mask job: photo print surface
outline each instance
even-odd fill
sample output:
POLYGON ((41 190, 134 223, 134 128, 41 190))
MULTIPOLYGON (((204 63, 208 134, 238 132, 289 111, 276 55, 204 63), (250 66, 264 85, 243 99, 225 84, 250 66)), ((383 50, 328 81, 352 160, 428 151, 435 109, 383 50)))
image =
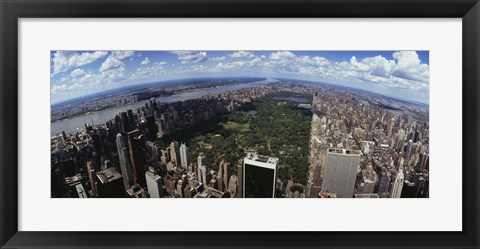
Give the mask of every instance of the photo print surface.
POLYGON ((430 72, 428 51, 229 51, 62 51, 50 53, 51 83, 51 198, 429 198, 429 90, 430 72))

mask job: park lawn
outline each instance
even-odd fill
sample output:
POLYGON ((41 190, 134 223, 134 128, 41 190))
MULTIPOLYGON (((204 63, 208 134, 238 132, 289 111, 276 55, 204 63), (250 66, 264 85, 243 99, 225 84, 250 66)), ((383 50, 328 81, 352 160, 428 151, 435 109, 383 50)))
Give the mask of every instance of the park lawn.
POLYGON ((239 123, 229 121, 229 122, 223 124, 224 128, 227 130, 234 132, 246 133, 249 132, 250 128, 250 123, 241 124, 239 123))

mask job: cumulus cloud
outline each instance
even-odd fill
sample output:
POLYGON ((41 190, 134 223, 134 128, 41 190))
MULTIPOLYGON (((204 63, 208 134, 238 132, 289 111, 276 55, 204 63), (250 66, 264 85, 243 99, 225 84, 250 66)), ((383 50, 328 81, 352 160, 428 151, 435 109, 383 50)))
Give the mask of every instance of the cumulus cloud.
POLYGON ((134 51, 113 51, 111 54, 111 56, 119 60, 121 60, 134 56, 134 51))
POLYGON ((315 56, 300 54, 294 51, 275 51, 268 54, 257 55, 247 51, 235 51, 215 57, 208 57, 207 52, 197 51, 177 51, 173 52, 181 63, 171 65, 172 70, 167 71, 165 67, 166 62, 154 62, 144 55, 137 68, 129 68, 135 64, 125 62, 140 54, 132 51, 116 51, 114 52, 56 53, 52 55, 52 71, 57 64, 56 72, 71 70, 70 73, 55 77, 52 72, 52 94, 60 94, 81 89, 81 87, 98 87, 119 82, 136 82, 160 79, 168 73, 177 75, 181 77, 185 75, 195 75, 196 73, 234 75, 255 75, 314 79, 329 82, 353 84, 374 84, 384 87, 396 89, 403 89, 425 91, 429 86, 429 65, 422 62, 415 51, 400 51, 392 53, 392 57, 379 55, 367 57, 359 57, 353 56, 344 61, 330 60, 319 53, 315 56), (77 68, 81 64, 107 56, 98 70, 87 67, 77 68))
POLYGON ((108 84, 125 79, 126 79, 125 71, 126 72, 125 64, 122 60, 128 59, 135 55, 135 51, 113 51, 102 64, 98 70, 101 74, 96 77, 98 81, 103 81, 108 84))
POLYGON ((296 58, 295 54, 289 51, 280 51, 278 52, 274 52, 270 54, 270 60, 278 61, 280 60, 284 61, 285 60, 290 60, 296 58))
POLYGON ((78 68, 74 70, 70 73, 70 76, 73 78, 80 78, 84 76, 86 75, 84 74, 86 74, 84 70, 78 68))
POLYGON ((250 59, 255 57, 255 56, 252 52, 244 51, 237 51, 233 53, 228 55, 231 58, 250 58, 250 59))
POLYGON ((121 67, 125 66, 124 65, 124 63, 118 59, 113 56, 109 56, 102 64, 100 68, 99 69, 100 72, 103 72, 121 67))
POLYGON ((176 54, 178 58, 179 62, 180 60, 182 64, 196 63, 208 61, 207 52, 195 51, 173 51, 172 53, 176 54))
POLYGON ((63 51, 57 51, 53 54, 52 63, 51 61, 52 67, 52 76, 53 76, 59 73, 65 72, 71 69, 89 64, 101 58, 105 57, 108 53, 104 51, 86 52, 81 53, 77 52, 63 51))
POLYGON ((137 68, 135 72, 129 77, 130 80, 143 79, 152 79, 164 73, 164 65, 168 64, 165 62, 157 62, 152 65, 153 66, 145 67, 141 67, 137 68))
POLYGON ((75 84, 68 84, 56 85, 52 86, 51 90, 51 94, 54 95, 62 95, 68 92, 69 92, 81 89, 82 87, 82 85, 78 83, 73 83, 75 84))
POLYGON ((353 56, 348 61, 333 61, 321 56, 308 56, 304 55, 298 56, 293 52, 289 51, 279 51, 273 52, 268 56, 256 56, 252 53, 243 51, 238 51, 227 55, 231 58, 238 58, 234 61, 227 62, 218 59, 218 63, 211 66, 197 65, 191 66, 188 70, 196 72, 209 72, 213 73, 224 72, 256 72, 274 75, 282 74, 280 75, 305 76, 316 78, 344 80, 348 82, 380 84, 386 87, 404 89, 427 89, 429 80, 429 65, 421 63, 418 54, 414 51, 404 51, 396 52, 392 55, 393 59, 388 59, 380 55, 358 59, 357 57, 353 56))
POLYGON ((224 56, 220 57, 214 57, 209 59, 210 61, 219 62, 223 61, 227 58, 224 56))
POLYGON ((141 62, 141 65, 145 65, 149 64, 150 61, 148 57, 144 57, 146 58, 141 62))
POLYGON ((422 64, 419 58, 417 53, 414 51, 398 51, 393 54, 393 58, 397 61, 395 69, 392 73, 392 75, 398 77, 416 81, 420 81, 425 83, 429 83, 429 65, 425 64, 422 64))

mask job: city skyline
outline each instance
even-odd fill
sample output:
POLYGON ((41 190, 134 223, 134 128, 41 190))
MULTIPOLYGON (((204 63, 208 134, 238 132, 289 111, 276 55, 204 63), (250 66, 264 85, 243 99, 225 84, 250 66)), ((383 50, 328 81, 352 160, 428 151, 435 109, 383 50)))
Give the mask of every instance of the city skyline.
POLYGON ((51 197, 56 198, 429 198, 429 154, 430 123, 428 99, 429 85, 429 55, 426 51, 83 51, 55 51, 51 53, 52 101, 73 98, 51 105, 51 197))
POLYGON ((401 99, 429 104, 429 51, 423 51, 51 51, 51 103, 55 104, 67 100, 127 86, 139 85, 150 82, 159 82, 173 79, 199 77, 279 77, 316 81, 361 89, 401 99))

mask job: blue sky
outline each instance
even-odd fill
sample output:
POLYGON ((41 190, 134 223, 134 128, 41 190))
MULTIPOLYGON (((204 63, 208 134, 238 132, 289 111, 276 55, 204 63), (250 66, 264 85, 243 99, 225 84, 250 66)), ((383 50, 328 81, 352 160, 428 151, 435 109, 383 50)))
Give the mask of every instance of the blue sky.
POLYGON ((120 87, 149 82, 195 77, 208 77, 227 76, 240 77, 244 76, 259 77, 278 77, 318 81, 363 89, 403 99, 416 101, 428 104, 429 96, 429 51, 424 51, 51 51, 51 96, 52 104, 73 98, 120 87))

